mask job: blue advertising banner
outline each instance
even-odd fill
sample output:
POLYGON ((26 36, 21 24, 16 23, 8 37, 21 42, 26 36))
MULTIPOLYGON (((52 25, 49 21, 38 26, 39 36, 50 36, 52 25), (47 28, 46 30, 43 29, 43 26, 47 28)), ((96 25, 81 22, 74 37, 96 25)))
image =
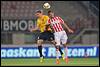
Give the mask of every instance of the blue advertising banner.
MULTIPOLYGON (((1 58, 35 58, 39 57, 39 55, 38 48, 36 47, 13 47, 7 48, 3 47, 5 48, 1 48, 1 58)), ((67 53, 68 57, 74 58, 77 57, 75 58, 86 57, 99 57, 99 47, 97 46, 69 46, 68 48, 68 52, 67 53)), ((43 53, 44 57, 48 58, 52 58, 50 57, 55 58, 56 56, 56 51, 55 47, 44 47, 42 51, 43 51, 43 53)), ((64 48, 62 48, 62 49, 64 53, 64 48)), ((61 58, 60 52, 59 55, 61 58)))

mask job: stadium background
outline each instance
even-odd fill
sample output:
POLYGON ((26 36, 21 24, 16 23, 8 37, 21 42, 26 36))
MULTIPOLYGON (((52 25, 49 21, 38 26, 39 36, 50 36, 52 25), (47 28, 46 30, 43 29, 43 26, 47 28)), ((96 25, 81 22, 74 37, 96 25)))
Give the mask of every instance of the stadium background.
MULTIPOLYGON (((1 1, 1 48, 5 48, 22 47, 37 47, 36 42, 39 31, 36 31, 32 33, 27 30, 32 27, 36 27, 36 17, 34 15, 35 10, 39 9, 43 9, 43 11, 44 11, 44 14, 47 14, 47 10, 44 9, 43 8, 42 6, 46 1, 1 1)), ((51 6, 50 10, 52 10, 56 13, 55 14, 63 18, 66 24, 67 23, 75 32, 74 34, 66 33, 68 34, 69 38, 68 41, 69 45, 67 46, 84 46, 86 47, 97 46, 98 48, 99 44, 99 2, 97 1, 49 1, 48 2, 51 6)), ((53 46, 50 42, 46 41, 44 44, 44 47, 53 47, 53 46)), ((6 59, 2 59, 1 63, 3 64, 1 65, 5 65, 6 61, 7 62, 12 60, 9 59, 8 61, 6 59)), ((98 65, 98 56, 96 59, 97 62, 96 62, 98 65)), ((94 59, 93 57, 92 60, 94 59)), ((27 60, 30 61, 32 60, 27 60)), ((65 31, 67 32, 67 30, 65 31)), ((16 62, 17 64, 17 61, 16 62)))

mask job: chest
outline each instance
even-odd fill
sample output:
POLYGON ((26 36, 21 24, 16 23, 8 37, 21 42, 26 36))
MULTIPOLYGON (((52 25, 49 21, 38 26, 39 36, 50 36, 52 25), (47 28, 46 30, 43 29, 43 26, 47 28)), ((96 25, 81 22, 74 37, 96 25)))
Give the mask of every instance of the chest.
POLYGON ((42 25, 46 24, 46 22, 44 18, 43 19, 39 19, 39 24, 42 25))

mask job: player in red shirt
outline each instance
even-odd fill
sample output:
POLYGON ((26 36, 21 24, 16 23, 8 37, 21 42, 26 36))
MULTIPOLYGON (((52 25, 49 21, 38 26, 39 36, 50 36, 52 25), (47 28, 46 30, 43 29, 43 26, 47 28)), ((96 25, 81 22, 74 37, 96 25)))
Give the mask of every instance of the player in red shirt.
POLYGON ((59 16, 54 16, 54 13, 52 11, 48 11, 48 15, 50 19, 47 21, 47 24, 51 26, 53 28, 54 32, 54 36, 56 44, 56 48, 57 46, 56 51, 56 63, 59 64, 60 63, 58 54, 59 50, 59 46, 61 45, 61 42, 64 46, 65 57, 66 63, 68 63, 67 50, 66 44, 67 46, 66 42, 67 44, 67 40, 68 38, 66 33, 62 26, 63 24, 65 26, 68 31, 68 32, 73 33, 73 30, 70 29, 59 16))

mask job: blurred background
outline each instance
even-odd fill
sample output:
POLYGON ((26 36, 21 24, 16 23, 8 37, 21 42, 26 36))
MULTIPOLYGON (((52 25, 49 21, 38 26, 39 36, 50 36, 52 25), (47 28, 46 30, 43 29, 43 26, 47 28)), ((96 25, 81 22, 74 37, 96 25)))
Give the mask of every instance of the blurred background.
MULTIPOLYGON (((36 27, 36 17, 34 15, 35 10, 39 9, 43 9, 43 12, 44 10, 44 14, 47 14, 47 10, 46 10, 42 7, 45 2, 48 2, 51 6, 50 10, 52 10, 54 11, 56 15, 60 16, 65 22, 71 28, 76 32, 72 34, 71 34, 66 31, 68 35, 69 39, 68 40, 69 45, 76 45, 80 44, 85 45, 95 45, 99 44, 99 1, 1 1, 1 45, 23 45, 32 44, 30 45, 36 44, 36 42, 39 31, 31 32, 28 31, 28 29, 32 27, 36 27)), ((50 45, 50 42, 48 41, 44 42, 49 45, 50 45)))

